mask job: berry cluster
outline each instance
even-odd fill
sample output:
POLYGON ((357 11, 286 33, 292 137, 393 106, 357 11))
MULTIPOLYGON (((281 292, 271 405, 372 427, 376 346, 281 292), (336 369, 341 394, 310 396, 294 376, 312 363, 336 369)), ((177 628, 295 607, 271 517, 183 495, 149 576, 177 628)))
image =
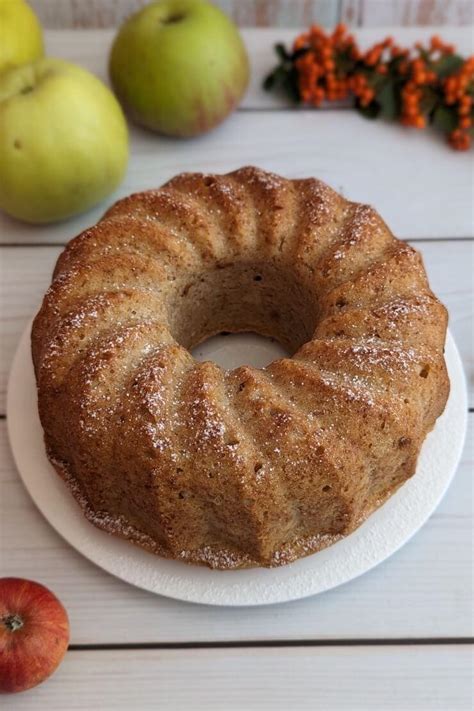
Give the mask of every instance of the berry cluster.
POLYGON ((381 117, 399 120, 403 125, 418 128, 432 124, 445 132, 452 147, 462 150, 470 147, 474 120, 474 57, 464 59, 455 54, 454 47, 445 43, 436 35, 426 47, 418 42, 413 50, 401 48, 389 37, 364 51, 359 48, 354 38, 343 25, 338 25, 330 35, 316 25, 297 37, 289 53, 281 44, 276 47, 281 63, 266 79, 264 85, 267 90, 280 85, 297 101, 317 107, 325 101, 344 101, 352 96, 359 111, 370 118, 381 117))
POLYGON ((474 57, 470 57, 463 64, 457 74, 447 77, 443 83, 443 87, 445 102, 447 106, 455 107, 458 115, 458 126, 449 134, 449 141, 453 147, 463 150, 469 148, 471 141, 472 128, 474 115, 473 114, 474 94, 473 90, 474 80, 474 57))

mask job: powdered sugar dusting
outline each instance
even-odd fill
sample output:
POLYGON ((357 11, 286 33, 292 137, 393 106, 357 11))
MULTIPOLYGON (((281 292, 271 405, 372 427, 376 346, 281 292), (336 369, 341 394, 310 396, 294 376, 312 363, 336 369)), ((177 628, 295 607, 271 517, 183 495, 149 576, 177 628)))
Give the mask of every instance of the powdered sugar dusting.
POLYGON ((251 166, 239 169, 238 174, 243 176, 246 184, 250 186, 257 184, 260 187, 269 192, 276 191, 281 191, 287 187, 287 181, 277 174, 269 172, 265 172, 251 166))
POLYGON ((325 224, 333 214, 334 210, 334 192, 326 185, 322 182, 317 180, 306 181, 305 191, 305 198, 303 204, 303 208, 302 217, 313 227, 319 226, 325 224))
POLYGON ((410 300, 397 298, 386 303, 375 310, 374 313, 377 317, 382 318, 385 326, 390 330, 394 330, 398 329, 399 321, 403 319, 409 319, 414 316, 425 318, 429 315, 430 309, 433 303, 433 299, 418 297, 416 300, 412 299, 410 300))
POLYGON ((336 406, 343 406, 345 402, 340 400, 339 393, 344 392, 344 401, 358 401, 369 407, 373 407, 375 405, 373 389, 367 381, 362 377, 345 373, 335 374, 335 373, 323 370, 320 374, 321 380, 323 383, 333 390, 335 394, 336 406))
POLYGON ((392 343, 383 346, 378 338, 371 338, 360 344, 354 344, 349 347, 347 353, 352 363, 364 371, 382 368, 385 372, 396 373, 407 373, 413 364, 419 360, 419 354, 413 347, 404 347, 400 344, 392 343))

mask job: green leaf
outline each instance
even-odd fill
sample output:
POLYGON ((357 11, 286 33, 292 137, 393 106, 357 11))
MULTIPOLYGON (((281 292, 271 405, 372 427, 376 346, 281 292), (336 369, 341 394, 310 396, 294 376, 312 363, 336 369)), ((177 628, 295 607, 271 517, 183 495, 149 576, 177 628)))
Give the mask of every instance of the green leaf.
POLYGON ((277 74, 279 67, 278 67, 266 76, 263 81, 262 85, 264 90, 269 91, 271 91, 275 86, 277 82, 277 74))
POLYGON ((279 65, 263 80, 263 88, 267 91, 276 89, 280 89, 287 95, 289 99, 295 102, 299 102, 298 75, 296 69, 290 65, 287 66, 279 65))
POLYGON ((336 70, 339 75, 345 75, 352 72, 356 63, 348 51, 343 51, 336 54, 335 58, 336 70))
POLYGON ((458 115, 455 109, 444 106, 440 106, 434 111, 433 115, 432 122, 435 127, 445 132, 451 132, 458 126, 458 115))
POLYGON ((287 51, 283 43, 277 43, 274 48, 276 53, 280 60, 284 61, 288 61, 290 58, 290 56, 287 51))
POLYGON ((264 79, 262 83, 262 86, 265 91, 271 91, 274 87, 275 81, 274 72, 269 73, 264 79))
POLYGON ((301 48, 296 50, 289 56, 290 61, 294 61, 308 52, 308 48, 304 47, 301 48))
POLYGON ((293 66, 292 69, 286 73, 286 75, 282 82, 282 86, 284 90, 288 96, 292 101, 296 103, 300 101, 299 87, 298 80, 298 74, 295 68, 293 66))
POLYGON ((274 69, 272 73, 268 75, 264 81, 263 85, 265 89, 271 89, 281 87, 284 82, 286 77, 287 71, 283 65, 279 65, 274 69))
POLYGON ((376 100, 380 107, 380 111, 378 115, 387 119, 394 119, 400 112, 400 104, 398 92, 396 91, 395 82, 389 80, 381 90, 376 94, 376 100))
POLYGON ((368 119, 372 120, 378 117, 380 113, 380 106, 375 102, 371 102, 368 106, 362 107, 359 102, 356 105, 356 110, 363 116, 368 119))
POLYGON ((435 91, 428 87, 424 87, 420 104, 421 112, 424 114, 431 114, 438 104, 442 102, 441 96, 435 91))
POLYGON ((458 55, 452 54, 448 55, 445 55, 439 60, 433 64, 433 71, 437 74, 439 78, 445 78, 450 75, 456 72, 460 69, 464 62, 463 58, 458 55))

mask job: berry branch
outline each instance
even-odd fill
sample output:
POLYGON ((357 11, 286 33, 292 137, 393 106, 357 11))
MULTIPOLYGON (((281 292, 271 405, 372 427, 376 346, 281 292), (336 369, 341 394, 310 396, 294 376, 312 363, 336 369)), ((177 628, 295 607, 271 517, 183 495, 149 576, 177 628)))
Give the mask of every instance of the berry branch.
POLYGON ((343 25, 338 25, 330 35, 316 25, 296 38, 290 52, 280 43, 275 48, 280 63, 266 78, 263 85, 266 90, 281 89, 295 102, 316 107, 324 101, 346 101, 352 97, 356 109, 367 118, 383 118, 400 121, 403 125, 418 128, 432 125, 446 133, 451 147, 464 151, 471 145, 474 117, 474 57, 465 59, 455 53, 453 46, 446 44, 437 36, 432 37, 428 46, 418 42, 413 49, 401 48, 389 37, 365 51, 361 51, 354 38, 343 25))

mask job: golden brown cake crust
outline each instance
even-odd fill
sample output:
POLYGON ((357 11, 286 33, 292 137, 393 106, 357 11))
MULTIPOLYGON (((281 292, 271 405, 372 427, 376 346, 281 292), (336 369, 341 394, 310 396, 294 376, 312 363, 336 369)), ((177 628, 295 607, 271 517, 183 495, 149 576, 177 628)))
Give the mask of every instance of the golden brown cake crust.
POLYGON ((222 569, 281 565, 321 549, 348 535, 414 473, 421 445, 444 408, 450 389, 443 354, 447 322, 447 311, 431 292, 419 253, 395 238, 372 207, 349 202, 316 179, 288 180, 249 166, 225 175, 180 174, 159 189, 130 196, 113 205, 100 222, 72 240, 58 259, 52 283, 32 328, 32 350, 38 388, 38 402, 48 456, 93 525, 163 556, 222 569), (253 331, 276 338, 293 354, 259 370, 246 366, 227 372, 212 362, 197 363, 189 352, 197 343, 220 331, 253 331))

